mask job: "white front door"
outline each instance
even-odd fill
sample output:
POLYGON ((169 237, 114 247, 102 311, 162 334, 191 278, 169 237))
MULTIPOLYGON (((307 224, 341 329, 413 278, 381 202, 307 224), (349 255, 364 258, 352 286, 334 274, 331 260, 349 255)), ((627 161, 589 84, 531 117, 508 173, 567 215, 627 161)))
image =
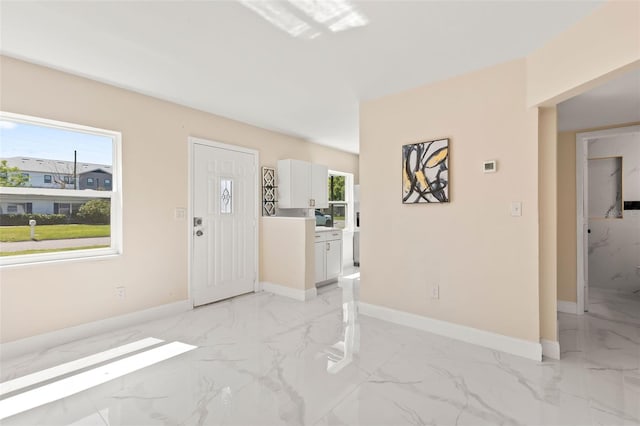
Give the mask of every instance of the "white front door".
POLYGON ((256 185, 257 153, 234 149, 228 146, 212 146, 195 142, 193 146, 192 217, 191 227, 193 234, 192 267, 192 292, 194 306, 202 305, 253 291, 257 277, 256 262, 257 202, 256 185))

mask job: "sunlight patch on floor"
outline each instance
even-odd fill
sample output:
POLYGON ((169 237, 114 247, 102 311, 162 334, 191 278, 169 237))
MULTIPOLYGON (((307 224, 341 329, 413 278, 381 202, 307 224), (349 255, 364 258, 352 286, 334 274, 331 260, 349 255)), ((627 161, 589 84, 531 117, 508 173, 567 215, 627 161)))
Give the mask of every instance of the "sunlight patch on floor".
MULTIPOLYGON (((0 401, 0 420, 48 403, 70 396, 160 362, 187 352, 198 347, 179 342, 173 342, 144 351, 130 356, 54 382, 23 392, 0 401)), ((75 361, 79 362, 92 357, 104 356, 104 352, 75 361)), ((52 369, 30 375, 32 376, 52 370, 52 369)), ((134 343, 138 344, 148 339, 144 339, 134 343)), ((147 341, 146 343, 154 344, 158 342, 147 341)), ((16 379, 9 382, 15 382, 20 379, 16 379)), ((26 381, 36 380, 33 378, 26 381)))

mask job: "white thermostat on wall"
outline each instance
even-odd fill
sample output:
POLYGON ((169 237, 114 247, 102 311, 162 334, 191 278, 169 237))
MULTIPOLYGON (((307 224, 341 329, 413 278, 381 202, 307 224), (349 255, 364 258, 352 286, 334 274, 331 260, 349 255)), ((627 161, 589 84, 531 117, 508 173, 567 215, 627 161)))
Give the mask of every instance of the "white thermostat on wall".
POLYGON ((489 161, 485 161, 483 164, 483 172, 486 173, 493 173, 497 171, 497 165, 496 160, 491 160, 489 161))

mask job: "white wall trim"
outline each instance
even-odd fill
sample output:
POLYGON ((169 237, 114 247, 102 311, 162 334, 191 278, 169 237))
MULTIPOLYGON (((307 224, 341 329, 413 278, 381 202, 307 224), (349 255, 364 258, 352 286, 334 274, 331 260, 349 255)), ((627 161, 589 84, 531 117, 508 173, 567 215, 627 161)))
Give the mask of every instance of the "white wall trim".
POLYGON ((541 339, 542 353, 545 357, 557 360, 561 359, 560 358, 560 346, 558 341, 552 341, 544 339, 541 339))
POLYGON ((526 358, 538 361, 542 361, 542 345, 538 342, 532 342, 474 328, 392 309, 385 307, 359 302, 359 310, 361 314, 440 335, 526 358))
POLYGON ((576 288, 576 314, 583 314, 585 306, 585 280, 589 274, 585 270, 588 266, 588 262, 585 263, 587 239, 586 228, 588 228, 588 224, 585 218, 587 187, 588 166, 587 155, 587 139, 583 138, 583 134, 577 134, 576 138, 576 228, 577 237, 576 244, 576 275, 577 279, 576 288))
POLYGON ((0 360, 4 360, 54 347, 81 339, 109 332, 188 311, 194 308, 189 300, 184 300, 177 302, 158 306, 131 313, 95 321, 26 338, 0 344, 0 360))
POLYGON ((281 296, 290 298, 301 301, 306 301, 315 298, 317 295, 317 290, 315 287, 308 289, 304 290, 296 289, 273 283, 269 282, 260 282, 263 291, 272 293, 281 296))
POLYGON ((578 310, 577 303, 575 302, 564 301, 558 300, 557 303, 557 311, 559 312, 573 314, 577 314, 578 310))

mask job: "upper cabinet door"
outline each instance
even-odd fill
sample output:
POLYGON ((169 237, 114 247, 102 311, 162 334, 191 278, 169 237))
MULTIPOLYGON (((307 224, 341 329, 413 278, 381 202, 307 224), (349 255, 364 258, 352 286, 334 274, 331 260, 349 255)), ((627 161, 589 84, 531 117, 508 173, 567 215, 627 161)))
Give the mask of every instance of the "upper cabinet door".
POLYGON ((328 169, 326 166, 315 164, 311 164, 311 199, 315 200, 315 208, 328 208, 328 169))
POLYGON ((310 164, 304 161, 288 159, 278 161, 278 208, 309 208, 311 171, 310 164))
POLYGON ((314 164, 299 160, 287 159, 278 161, 278 208, 328 208, 328 168, 325 166, 314 164))

